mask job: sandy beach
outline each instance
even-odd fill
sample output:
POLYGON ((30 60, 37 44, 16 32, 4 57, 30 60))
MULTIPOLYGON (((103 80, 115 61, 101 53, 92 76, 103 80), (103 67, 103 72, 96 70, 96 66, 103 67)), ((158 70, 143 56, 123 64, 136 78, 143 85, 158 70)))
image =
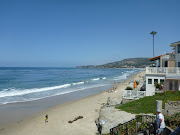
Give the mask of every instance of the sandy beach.
POLYGON ((0 135, 95 135, 97 132, 97 128, 95 123, 95 119, 98 117, 99 113, 100 107, 107 102, 107 97, 113 98, 118 97, 122 97, 122 90, 126 87, 129 82, 129 80, 139 80, 140 76, 144 76, 145 71, 141 71, 143 72, 140 72, 135 75, 133 75, 123 82, 122 83, 118 83, 116 82, 115 86, 117 86, 116 92, 111 93, 105 92, 100 93, 96 95, 85 98, 78 100, 72 101, 62 104, 58 105, 47 110, 30 116, 18 122, 14 123, 9 123, 5 125, 1 125, 0 128, 0 135), (72 121, 73 119, 79 116, 83 116, 83 118, 73 122, 74 123, 68 123, 68 121, 72 121), (45 124, 44 117, 47 113, 49 117, 47 124, 46 122, 45 124))

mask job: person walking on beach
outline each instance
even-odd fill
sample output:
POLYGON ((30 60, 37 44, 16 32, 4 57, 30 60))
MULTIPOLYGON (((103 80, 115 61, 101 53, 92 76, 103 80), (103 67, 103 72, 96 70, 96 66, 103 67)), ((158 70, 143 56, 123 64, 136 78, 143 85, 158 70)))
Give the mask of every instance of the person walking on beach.
POLYGON ((47 121, 48 123, 48 114, 46 114, 44 118, 46 124, 47 121))
POLYGON ((165 127, 164 117, 163 114, 162 114, 160 109, 157 109, 158 118, 157 119, 157 126, 156 135, 162 135, 163 131, 165 127))

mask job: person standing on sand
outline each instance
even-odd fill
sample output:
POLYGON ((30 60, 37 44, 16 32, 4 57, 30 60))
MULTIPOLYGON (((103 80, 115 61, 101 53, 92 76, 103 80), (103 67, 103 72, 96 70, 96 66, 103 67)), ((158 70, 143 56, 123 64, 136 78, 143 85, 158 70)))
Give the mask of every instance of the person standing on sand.
POLYGON ((46 124, 47 121, 48 123, 48 114, 46 114, 44 118, 46 124))
POLYGON ((162 114, 160 109, 157 109, 158 118, 157 119, 157 126, 156 135, 162 135, 163 131, 165 127, 164 117, 163 114, 162 114))

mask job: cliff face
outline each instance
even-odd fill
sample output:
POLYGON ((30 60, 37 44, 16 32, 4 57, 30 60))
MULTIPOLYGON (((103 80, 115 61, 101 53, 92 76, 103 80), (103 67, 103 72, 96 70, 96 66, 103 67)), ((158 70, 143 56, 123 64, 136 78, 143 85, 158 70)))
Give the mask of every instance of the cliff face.
POLYGON ((81 66, 77 66, 77 68, 146 68, 144 67, 149 66, 153 64, 154 64, 154 62, 150 62, 149 59, 150 58, 128 58, 130 59, 126 59, 119 61, 113 62, 101 65, 93 65, 81 66))

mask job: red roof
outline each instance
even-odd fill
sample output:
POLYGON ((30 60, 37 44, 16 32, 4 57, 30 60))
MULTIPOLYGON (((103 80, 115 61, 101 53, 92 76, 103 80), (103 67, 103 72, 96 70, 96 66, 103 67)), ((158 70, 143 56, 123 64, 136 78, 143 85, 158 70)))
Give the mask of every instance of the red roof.
POLYGON ((158 56, 154 57, 148 59, 151 61, 154 61, 160 59, 160 58, 162 55, 158 56))

